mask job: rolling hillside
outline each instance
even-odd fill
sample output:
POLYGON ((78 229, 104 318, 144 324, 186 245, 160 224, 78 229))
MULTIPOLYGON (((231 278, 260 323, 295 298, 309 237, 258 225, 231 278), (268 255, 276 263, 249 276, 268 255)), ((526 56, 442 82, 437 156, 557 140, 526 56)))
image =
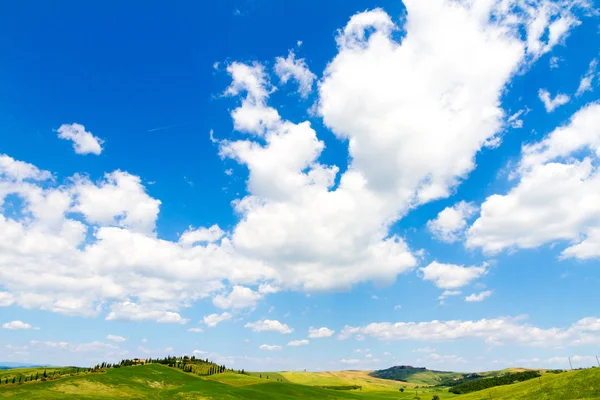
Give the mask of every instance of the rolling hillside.
POLYGON ((371 376, 382 379, 393 380, 403 382, 407 382, 420 385, 438 385, 443 383, 446 381, 451 381, 457 379, 461 379, 468 375, 464 373, 443 371, 428 370, 427 368, 420 367, 416 367, 401 365, 403 366, 396 366, 386 369, 371 372, 371 376))
MULTIPOLYGON (((346 371, 326 373, 303 373, 295 372, 240 374, 229 372, 203 377, 159 364, 151 364, 121 368, 108 369, 104 372, 83 374, 34 383, 0 385, 0 398, 17 399, 149 399, 280 399, 341 399, 407 399, 414 399, 417 394, 421 400, 429 400, 436 394, 440 399, 477 400, 485 399, 554 400, 600 399, 600 368, 556 374, 545 374, 539 379, 485 390, 462 395, 455 395, 442 388, 414 388, 404 387, 404 392, 400 392, 401 383, 374 378, 361 371, 346 371), (339 390, 322 388, 318 386, 343 387, 351 383, 362 386, 362 390, 339 390)), ((37 372, 27 369, 28 374, 37 372)))

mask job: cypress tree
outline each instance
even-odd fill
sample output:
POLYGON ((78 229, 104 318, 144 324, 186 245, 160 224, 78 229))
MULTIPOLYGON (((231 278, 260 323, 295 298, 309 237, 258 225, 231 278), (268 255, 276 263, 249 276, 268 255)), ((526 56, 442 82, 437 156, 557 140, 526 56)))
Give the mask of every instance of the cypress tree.
POLYGON ((44 378, 47 378, 47 372, 45 368, 43 375, 44 378))
POLYGON ((13 377, 12 382, 14 384, 16 380, 16 377, 13 377))

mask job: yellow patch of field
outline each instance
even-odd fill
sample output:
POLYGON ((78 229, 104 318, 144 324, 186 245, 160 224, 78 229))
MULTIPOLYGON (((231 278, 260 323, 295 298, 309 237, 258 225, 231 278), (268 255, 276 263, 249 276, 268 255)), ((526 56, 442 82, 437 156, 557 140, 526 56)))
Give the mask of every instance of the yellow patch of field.
POLYGON ((368 374, 372 371, 363 371, 349 370, 347 371, 323 372, 281 372, 280 374, 285 377, 288 381, 295 383, 313 386, 334 386, 357 385, 362 386, 362 390, 391 390, 398 391, 400 387, 411 388, 417 385, 414 384, 377 378, 373 377, 368 374))
POLYGON ((134 381, 150 387, 154 389, 169 389, 177 387, 175 386, 177 385, 167 384, 162 381, 153 381, 141 379, 133 379, 134 381))
POLYGON ((47 390, 52 390, 71 395, 92 395, 100 397, 113 398, 130 398, 135 396, 130 393, 128 393, 124 386, 118 386, 108 385, 91 381, 80 380, 82 381, 74 381, 57 384, 47 390))
POLYGON ((210 400, 211 398, 198 394, 194 393, 186 392, 180 392, 178 393, 177 394, 178 398, 184 400, 210 400))

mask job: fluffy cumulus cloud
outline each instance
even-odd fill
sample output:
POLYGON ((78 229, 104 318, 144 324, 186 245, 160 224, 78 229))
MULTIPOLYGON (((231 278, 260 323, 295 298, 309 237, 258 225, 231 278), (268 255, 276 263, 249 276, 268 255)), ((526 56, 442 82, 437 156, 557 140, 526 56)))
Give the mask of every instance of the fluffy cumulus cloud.
POLYGON ((249 288, 237 285, 235 285, 229 294, 225 295, 219 294, 213 298, 213 304, 222 309, 240 309, 254 307, 257 301, 264 295, 249 288))
POLYGON ((306 98, 312 90, 313 83, 316 77, 309 69, 304 59, 296 59, 293 51, 290 51, 287 58, 279 57, 276 58, 275 71, 282 83, 285 84, 291 79, 295 80, 298 84, 298 93, 304 98, 306 98))
POLYGON ((214 313, 207 316, 203 317, 203 322, 209 327, 214 328, 220 323, 224 321, 230 320, 232 318, 232 314, 228 312, 224 312, 220 314, 218 314, 214 313))
POLYGON ((488 290, 489 291, 478 292, 480 293, 474 293, 466 297, 465 296, 465 301, 468 302, 480 302, 484 300, 488 297, 492 295, 492 291, 488 290))
POLYGON ((331 336, 336 332, 326 327, 316 328, 311 328, 313 327, 309 328, 309 338, 326 338, 331 336))
POLYGON ((481 267, 473 266, 466 267, 462 265, 449 264, 439 263, 435 261, 423 268, 419 268, 424 280, 431 281, 439 288, 444 289, 454 289, 462 287, 479 278, 487 273, 488 269, 487 265, 479 266, 481 267))
POLYGON ((600 176, 596 167, 600 154, 600 103, 591 103, 576 112, 569 122, 553 131, 540 141, 523 146, 521 160, 514 174, 518 180, 515 186, 505 194, 496 194, 488 197, 481 206, 481 214, 469 229, 467 236, 467 246, 479 247, 488 252, 496 252, 508 248, 534 248, 546 243, 563 242, 568 244, 561 256, 584 259, 600 256, 600 176))
POLYGON ((461 239, 462 236, 468 225, 467 220, 476 214, 477 209, 474 204, 462 201, 451 207, 448 207, 441 211, 435 219, 428 222, 427 227, 432 234, 438 239, 442 241, 451 243, 461 239))
POLYGON ((13 321, 2 324, 2 328, 4 329, 13 330, 21 330, 36 329, 31 325, 27 323, 25 323, 19 320, 14 320, 16 321, 13 321))
POLYGON ((570 101, 570 97, 566 94, 558 93, 553 99, 549 92, 545 89, 539 89, 538 95, 541 101, 542 101, 547 112, 553 112, 557 108, 568 103, 570 101))
POLYGON ((86 131, 84 126, 77 123, 61 125, 57 131, 59 138, 72 141, 74 150, 78 154, 91 154, 100 155, 103 149, 102 148, 103 141, 88 131, 86 131))
POLYGON ((525 323, 521 317, 512 318, 506 317, 491 319, 483 319, 476 321, 461 321, 457 320, 421 322, 401 322, 393 323, 389 322, 373 323, 361 327, 345 326, 339 335, 340 339, 346 339, 360 335, 368 336, 385 341, 403 340, 424 341, 450 341, 464 339, 478 339, 492 345, 512 344, 522 346, 547 347, 560 347, 569 345, 573 346, 600 343, 600 319, 592 317, 584 318, 574 323, 567 328, 552 328, 544 329, 525 323))
POLYGON ((203 227, 196 229, 190 227, 180 236, 179 243, 184 245, 191 246, 197 243, 213 243, 217 241, 223 237, 225 233, 220 228, 218 225, 214 225, 208 228, 203 227))
POLYGON ((286 324, 280 322, 276 320, 272 320, 264 319, 265 320, 260 320, 253 322, 248 323, 243 326, 251 329, 255 332, 260 332, 271 331, 278 332, 282 334, 289 334, 293 332, 293 329, 286 324))
MULTIPOLYGON (((355 14, 336 36, 337 54, 328 65, 319 85, 317 112, 334 134, 348 144, 348 165, 326 165, 319 160, 325 146, 308 121, 287 121, 268 100, 275 89, 265 68, 258 62, 247 64, 232 61, 227 67, 232 83, 223 93, 239 103, 230 111, 236 133, 228 140, 216 141, 220 157, 234 160, 249 169, 246 194, 232 203, 240 221, 226 232, 217 225, 187 229, 177 241, 164 240, 156 229, 161 202, 149 194, 140 177, 122 170, 109 172, 97 182, 81 174, 59 179, 29 163, 0 155, 0 205, 17 197, 18 214, 9 214, 4 206, 0 215, 0 303, 73 315, 102 315, 109 320, 151 320, 167 323, 186 323, 185 310, 198 300, 211 298, 221 308, 240 309, 274 290, 318 291, 347 288, 364 281, 393 282, 399 274, 415 269, 417 260, 401 236, 390 234, 390 227, 417 205, 448 196, 473 169, 475 156, 482 147, 497 144, 507 118, 500 106, 501 96, 512 75, 560 42, 578 22, 566 1, 560 7, 545 1, 531 3, 430 1, 406 0, 407 18, 397 27, 390 16, 380 9, 355 14), (400 30, 407 34, 399 41, 400 30)), ((102 142, 78 124, 59 127, 59 135, 74 142, 76 152, 100 154, 102 142)), ((290 55, 279 63, 279 75, 298 81, 301 92, 308 86, 309 75, 302 60, 290 55)), ((205 325, 212 326, 232 316, 227 312, 204 317, 205 325)), ((591 245, 577 254, 594 251, 591 245)), ((587 239, 595 238, 590 226, 587 239)))

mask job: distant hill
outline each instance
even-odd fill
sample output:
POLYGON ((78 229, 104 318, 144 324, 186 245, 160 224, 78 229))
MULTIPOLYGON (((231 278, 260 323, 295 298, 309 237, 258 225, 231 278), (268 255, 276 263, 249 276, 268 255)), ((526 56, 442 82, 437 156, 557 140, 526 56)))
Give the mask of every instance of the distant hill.
POLYGON ((24 363, 12 362, 4 362, 0 361, 0 370, 4 370, 18 368, 34 368, 41 367, 41 365, 28 364, 24 363))
POLYGON ((430 370, 423 367, 416 367, 405 365, 396 366, 386 369, 373 371, 370 375, 374 377, 379 378, 424 385, 439 385, 441 384, 448 385, 452 382, 464 379, 474 374, 455 372, 430 370))

